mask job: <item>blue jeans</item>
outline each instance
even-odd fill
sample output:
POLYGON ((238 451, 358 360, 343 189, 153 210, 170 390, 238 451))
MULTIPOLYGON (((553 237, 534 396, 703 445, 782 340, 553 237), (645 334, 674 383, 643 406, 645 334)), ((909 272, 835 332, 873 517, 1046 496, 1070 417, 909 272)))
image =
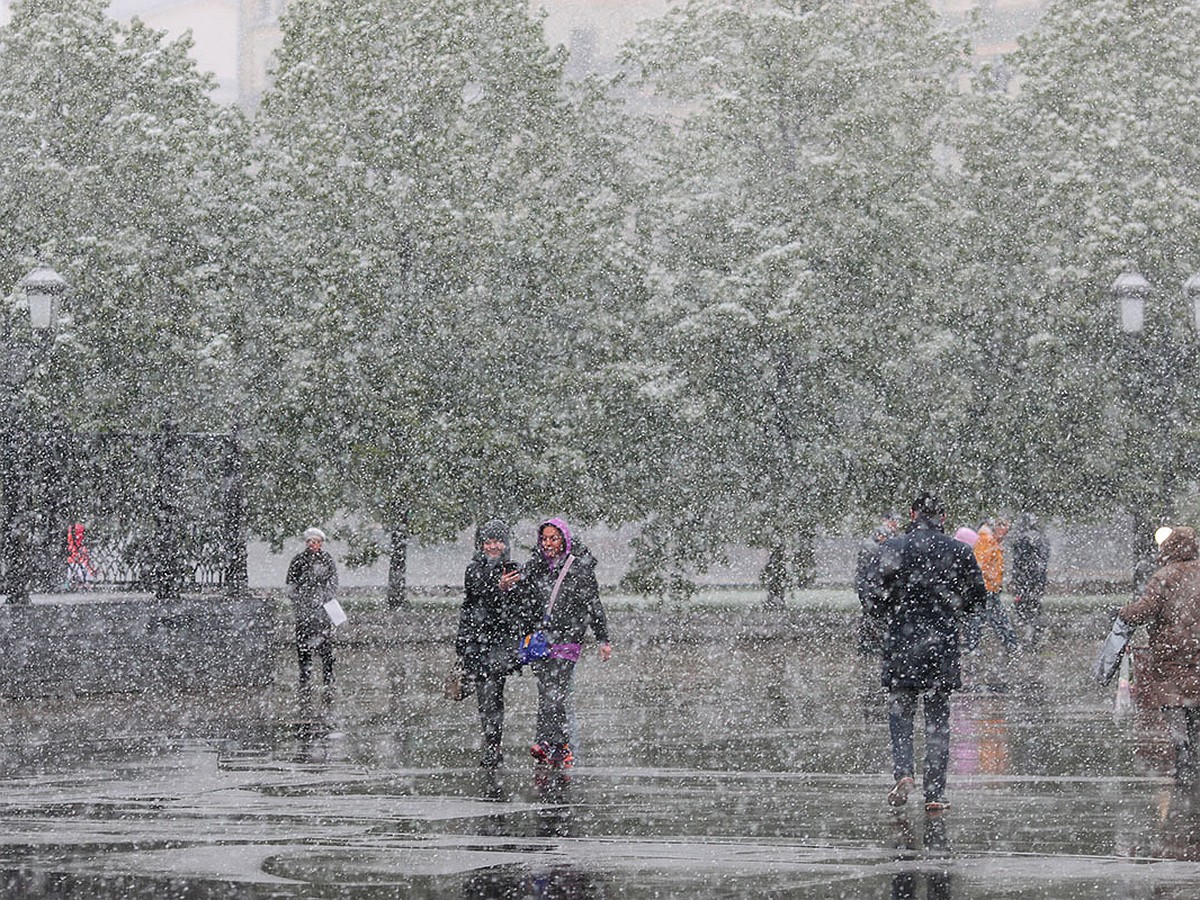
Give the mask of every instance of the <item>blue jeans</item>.
POLYGON ((978 647, 982 639, 985 624, 993 626, 1007 650, 1015 650, 1018 645, 1018 637, 1009 619, 998 592, 989 594, 983 613, 974 613, 967 617, 963 630, 963 643, 967 652, 974 652, 978 647))
POLYGON ((950 692, 936 688, 925 691, 914 689, 892 688, 889 699, 889 728, 891 736, 894 776, 897 780, 903 777, 912 777, 914 773, 914 723, 918 700, 923 698, 925 727, 924 795, 927 802, 942 797, 945 793, 950 741, 950 692))

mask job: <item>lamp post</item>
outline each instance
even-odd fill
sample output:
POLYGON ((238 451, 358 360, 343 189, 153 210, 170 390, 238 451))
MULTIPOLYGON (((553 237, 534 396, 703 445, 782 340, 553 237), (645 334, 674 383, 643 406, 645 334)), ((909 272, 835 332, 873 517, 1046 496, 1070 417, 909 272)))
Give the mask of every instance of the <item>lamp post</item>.
MULTIPOLYGON (((1117 306, 1119 327, 1137 358, 1135 378, 1144 379, 1140 385, 1135 381, 1135 395, 1139 401, 1147 399, 1160 446, 1159 461, 1158 496, 1135 512, 1135 574, 1146 571, 1154 556, 1153 532, 1156 524, 1175 525, 1174 497, 1179 455, 1177 422, 1181 366, 1189 359, 1191 348, 1184 336, 1187 329, 1178 325, 1170 305, 1157 317, 1159 327, 1146 334, 1146 304, 1155 292, 1149 281, 1136 271, 1128 271, 1119 275, 1111 285, 1111 294, 1117 306), (1157 505, 1157 516, 1152 514, 1157 505)), ((1182 286, 1182 294, 1188 306, 1188 317, 1193 331, 1200 334, 1200 272, 1191 276, 1182 286)))
POLYGON ((49 266, 39 265, 29 272, 18 282, 17 290, 26 296, 28 304, 31 328, 36 332, 45 333, 57 325, 61 300, 66 291, 67 282, 49 266))
MULTIPOLYGON (((37 347, 22 346, 9 329, 6 333, 6 364, 5 379, 9 385, 5 427, 7 438, 3 453, 4 529, 1 535, 6 566, 4 591, 10 604, 28 605, 33 566, 31 556, 34 513, 31 508, 30 469, 29 465, 31 437, 25 415, 22 393, 36 361, 37 347)), ((58 323, 59 307, 67 288, 67 282, 50 267, 38 264, 16 284, 14 296, 26 299, 30 327, 36 337, 35 346, 43 343, 40 336, 49 333, 58 323)))

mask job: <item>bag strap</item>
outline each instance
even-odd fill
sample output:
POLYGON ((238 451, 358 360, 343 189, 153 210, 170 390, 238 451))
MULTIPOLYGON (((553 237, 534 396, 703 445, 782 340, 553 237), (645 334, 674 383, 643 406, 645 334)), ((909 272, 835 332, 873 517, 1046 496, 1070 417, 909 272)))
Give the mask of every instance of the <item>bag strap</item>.
POLYGON ((572 554, 568 554, 551 592, 544 616, 543 622, 548 623, 550 619, 554 605, 566 575, 575 558, 572 554))

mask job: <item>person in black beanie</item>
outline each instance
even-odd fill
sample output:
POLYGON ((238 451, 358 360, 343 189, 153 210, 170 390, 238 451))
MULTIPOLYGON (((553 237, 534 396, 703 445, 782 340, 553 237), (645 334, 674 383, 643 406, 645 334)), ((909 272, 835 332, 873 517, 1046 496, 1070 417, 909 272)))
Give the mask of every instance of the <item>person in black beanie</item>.
POLYGON ((467 674, 475 685, 482 736, 482 767, 494 771, 503 760, 504 690, 506 677, 520 668, 517 659, 518 644, 523 636, 536 626, 540 612, 533 608, 526 593, 513 590, 521 579, 521 568, 510 559, 510 532, 506 523, 497 518, 481 526, 476 533, 475 552, 464 573, 464 599, 461 607, 455 649, 467 674))

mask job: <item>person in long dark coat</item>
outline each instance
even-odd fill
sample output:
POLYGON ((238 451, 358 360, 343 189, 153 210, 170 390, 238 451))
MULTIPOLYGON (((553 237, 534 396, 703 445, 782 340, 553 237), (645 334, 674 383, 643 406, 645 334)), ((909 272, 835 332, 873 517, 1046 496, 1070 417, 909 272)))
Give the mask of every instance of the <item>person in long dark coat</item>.
POLYGON ((319 654, 322 660, 323 682, 327 689, 332 687, 334 678, 333 624, 323 605, 335 598, 338 585, 338 573, 333 557, 322 548, 326 537, 320 528, 313 527, 304 531, 305 549, 294 557, 289 566, 286 579, 295 619, 295 636, 299 665, 299 683, 302 688, 307 686, 313 673, 313 653, 319 654))
POLYGON ((1050 550, 1049 540, 1039 528, 1036 518, 1029 514, 1022 514, 1017 520, 1014 536, 1010 542, 1010 589, 1013 595, 1014 610, 1018 621, 1026 628, 1029 641, 1034 644, 1040 637, 1042 627, 1041 606, 1047 587, 1050 550))
POLYGON ((482 734, 482 766, 492 771, 501 765, 505 706, 504 693, 506 676, 519 671, 517 656, 519 640, 536 626, 540 614, 524 592, 515 590, 521 578, 520 566, 511 561, 509 527, 502 520, 492 520, 481 526, 476 537, 476 551, 466 568, 464 578, 464 598, 460 612, 455 648, 465 671, 474 683, 482 734))
POLYGON ((924 795, 927 812, 945 809, 949 804, 945 794, 950 738, 950 694, 961 686, 959 638, 959 619, 986 605, 987 594, 980 568, 970 547, 943 533, 945 511, 941 499, 925 492, 913 500, 908 532, 884 542, 876 572, 882 594, 870 612, 885 619, 882 681, 889 694, 889 722, 895 783, 887 798, 892 805, 903 805, 914 786, 913 731, 918 699, 924 706, 925 734, 924 795))

